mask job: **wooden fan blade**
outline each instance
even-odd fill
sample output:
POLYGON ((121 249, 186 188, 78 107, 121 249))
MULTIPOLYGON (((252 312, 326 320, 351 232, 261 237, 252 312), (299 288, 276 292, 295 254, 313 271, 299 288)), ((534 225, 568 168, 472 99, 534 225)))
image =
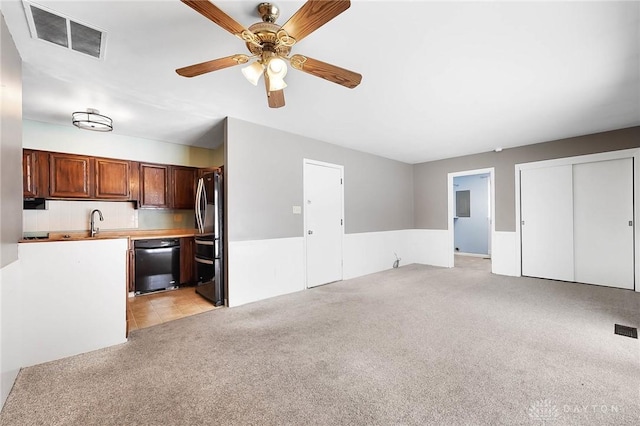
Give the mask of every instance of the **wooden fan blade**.
POLYGON ((350 4, 350 0, 309 0, 281 27, 287 34, 298 42, 349 8, 350 4))
POLYGON ((264 77, 269 107, 272 108, 279 108, 285 106, 284 90, 273 91, 269 91, 269 78, 267 74, 268 73, 264 73, 264 77))
POLYGON ((307 73, 344 86, 350 88, 354 88, 358 86, 362 79, 362 75, 318 60, 301 55, 296 54, 290 58, 290 62, 293 68, 300 70, 307 73))
POLYGON ((205 0, 180 0, 184 3, 202 15, 229 32, 239 37, 243 32, 248 31, 244 26, 240 24, 212 3, 205 0))
POLYGON ((238 54, 227 57, 217 59, 181 68, 175 71, 180 75, 186 77, 191 77, 237 65, 247 63, 250 58, 246 55, 238 54))

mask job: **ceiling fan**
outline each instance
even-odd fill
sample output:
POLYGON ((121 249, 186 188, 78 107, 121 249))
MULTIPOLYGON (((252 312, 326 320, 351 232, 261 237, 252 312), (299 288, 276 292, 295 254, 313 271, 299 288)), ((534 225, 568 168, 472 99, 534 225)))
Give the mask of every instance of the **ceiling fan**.
POLYGON ((264 75, 269 108, 278 108, 285 105, 284 94, 285 83, 284 78, 287 72, 287 60, 293 68, 349 88, 354 88, 360 84, 362 78, 360 74, 299 54, 289 55, 294 45, 350 7, 350 0, 309 0, 282 26, 275 23, 279 15, 279 9, 272 3, 260 3, 257 9, 263 21, 252 25, 247 29, 208 0, 180 0, 185 4, 245 42, 251 55, 238 54, 177 69, 178 74, 185 77, 191 77, 241 64, 245 64, 256 57, 254 62, 242 69, 243 74, 252 84, 257 85, 260 76, 264 75))

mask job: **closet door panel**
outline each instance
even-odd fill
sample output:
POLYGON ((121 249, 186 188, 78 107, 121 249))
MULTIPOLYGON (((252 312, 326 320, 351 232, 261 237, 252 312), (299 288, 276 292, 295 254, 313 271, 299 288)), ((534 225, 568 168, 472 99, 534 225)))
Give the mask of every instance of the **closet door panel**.
POLYGON ((572 165, 521 170, 520 182, 521 188, 521 217, 522 275, 536 277, 570 281, 574 281, 573 230, 573 198, 572 165))
POLYGON ((634 289, 634 247, 633 226, 628 225, 633 219, 633 159, 621 159, 573 165, 574 217, 574 239, 575 281, 585 283, 630 289, 634 289))

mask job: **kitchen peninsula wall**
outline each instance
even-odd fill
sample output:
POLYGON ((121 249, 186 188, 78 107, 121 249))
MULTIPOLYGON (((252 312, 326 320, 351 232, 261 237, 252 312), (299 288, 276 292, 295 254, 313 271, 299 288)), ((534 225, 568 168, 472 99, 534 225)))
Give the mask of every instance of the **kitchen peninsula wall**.
MULTIPOLYGON (((113 158, 144 162, 194 167, 216 167, 224 164, 224 148, 221 141, 212 140, 210 149, 114 134, 85 131, 69 126, 56 125, 29 120, 23 120, 23 148, 48 151, 113 158)), ((47 232, 84 230, 89 229, 89 214, 92 209, 101 209, 105 220, 96 225, 102 230, 131 229, 181 229, 194 227, 193 210, 144 209, 136 210, 132 202, 88 201, 47 200, 47 210, 23 210, 23 232, 47 232)))

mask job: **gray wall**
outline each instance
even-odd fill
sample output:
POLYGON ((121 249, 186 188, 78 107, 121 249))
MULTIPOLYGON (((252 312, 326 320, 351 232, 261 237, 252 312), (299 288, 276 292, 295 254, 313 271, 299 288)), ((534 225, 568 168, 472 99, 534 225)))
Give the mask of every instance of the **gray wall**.
POLYGON ((447 173, 486 168, 495 167, 495 222, 497 231, 515 231, 515 165, 523 163, 640 147, 640 126, 624 129, 571 138, 503 150, 499 153, 492 152, 430 162, 414 165, 414 215, 416 228, 425 229, 447 229, 447 173))
POLYGON ((235 241, 293 237, 303 236, 303 215, 292 215, 292 206, 303 206, 303 158, 344 165, 345 233, 352 233, 408 229, 413 228, 413 169, 411 165, 348 149, 312 139, 228 117, 226 140, 226 169, 228 225, 229 240, 235 241))
POLYGON ((0 268, 5 266, 17 260, 17 243, 22 235, 22 128, 22 61, 2 16, 1 22, 0 77, 1 96, 0 137, 0 268))

